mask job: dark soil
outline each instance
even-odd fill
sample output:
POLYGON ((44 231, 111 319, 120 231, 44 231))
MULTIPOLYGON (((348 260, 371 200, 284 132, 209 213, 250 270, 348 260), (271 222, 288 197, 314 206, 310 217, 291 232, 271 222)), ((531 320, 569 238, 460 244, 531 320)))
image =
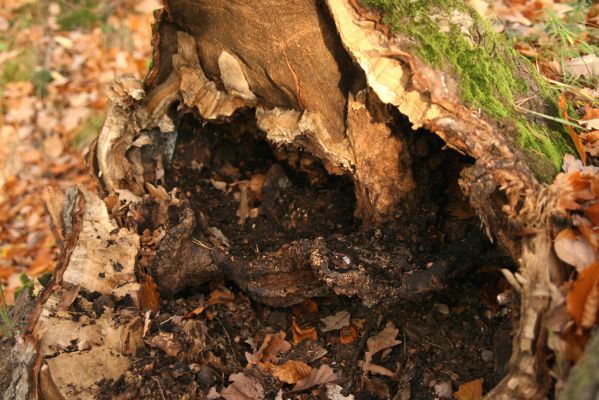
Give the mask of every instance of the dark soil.
POLYGON ((329 175, 321 164, 310 156, 294 149, 270 149, 251 123, 197 127, 184 120, 181 130, 189 133, 180 137, 171 167, 166 176, 168 186, 182 189, 197 216, 221 231, 231 244, 229 252, 238 259, 250 261, 263 251, 275 251, 291 241, 321 237, 338 256, 340 269, 359 262, 379 271, 380 279, 397 280, 414 270, 431 268, 432 263, 442 262, 450 266, 450 272, 439 277, 446 288, 440 291, 424 290, 427 294, 396 304, 366 308, 359 299, 334 296, 314 299, 319 309, 311 314, 301 305, 285 309, 268 307, 253 301, 237 288, 226 282, 217 282, 182 293, 176 299, 162 300, 160 314, 152 324, 148 338, 167 332, 182 349, 177 355, 167 355, 164 350, 148 346, 136 359, 134 368, 119 381, 104 383, 104 398, 203 399, 212 388, 219 391, 229 384, 228 375, 244 371, 262 384, 266 399, 274 399, 282 389, 284 398, 301 399, 327 398, 324 387, 297 393, 256 366, 248 368, 245 353, 252 353, 268 333, 285 332, 291 342, 293 315, 301 326, 317 327, 317 340, 297 343, 281 360, 302 360, 314 368, 328 363, 340 377, 337 383, 357 399, 430 399, 444 385, 455 392, 459 385, 483 377, 485 390, 490 389, 503 377, 511 351, 511 327, 515 306, 497 304, 496 295, 507 288, 498 269, 511 267, 510 261, 488 241, 480 229, 480 222, 469 214, 456 184, 460 169, 469 161, 452 152, 442 150, 443 143, 432 135, 420 132, 409 134, 414 152, 414 171, 422 200, 407 214, 399 214, 392 224, 365 227, 353 217, 355 202, 352 181, 347 177, 329 175), (363 373, 360 365, 366 350, 366 340, 380 332, 389 320, 399 329, 401 344, 375 356, 373 362, 395 372, 393 378, 363 373), (322 332, 320 319, 343 310, 349 312, 359 335, 349 344, 341 344, 339 331, 322 332), (234 300, 221 304, 205 305, 211 292, 224 286, 236 294, 234 300), (201 306, 206 310, 190 318, 190 312, 201 306))
MULTIPOLYGON (((485 274, 476 274, 469 279, 453 283, 451 288, 418 302, 409 302, 384 310, 366 308, 357 301, 338 297, 317 299, 318 313, 301 316, 300 325, 318 327, 318 340, 299 343, 281 359, 302 360, 315 368, 326 362, 341 376, 338 384, 358 399, 377 399, 388 390, 391 399, 434 399, 435 385, 447 383, 456 391, 459 384, 483 377, 485 390, 489 390, 503 377, 511 351, 511 311, 505 307, 494 311, 481 303, 480 284, 495 279, 485 274), (378 354, 374 362, 398 373, 394 378, 371 376, 368 384, 358 364, 364 357, 366 339, 383 329, 387 321, 393 321, 400 332, 397 339, 403 341, 381 360, 378 354), (350 311, 352 320, 363 321, 363 328, 354 344, 340 344, 338 331, 322 333, 319 319, 334 314, 341 310, 350 311), (369 390, 377 386, 379 396, 369 390)), ((242 293, 237 293, 234 302, 209 307, 210 314, 183 321, 182 316, 199 306, 211 290, 207 289, 180 299, 161 302, 161 312, 148 337, 163 332, 174 333, 174 340, 182 345, 183 350, 176 357, 168 356, 161 350, 149 348, 139 355, 131 372, 120 381, 107 386, 105 399, 120 393, 124 398, 173 399, 202 399, 212 387, 220 389, 228 385, 228 375, 246 370, 245 352, 253 352, 252 343, 260 344, 267 333, 285 332, 291 342, 291 321, 294 309, 275 309, 254 303, 242 293)), ((257 377, 265 389, 266 399, 274 399, 279 390, 283 390, 287 399, 327 399, 324 390, 316 389, 300 393, 291 393, 291 386, 276 381, 271 375, 252 368, 251 376, 257 377)))

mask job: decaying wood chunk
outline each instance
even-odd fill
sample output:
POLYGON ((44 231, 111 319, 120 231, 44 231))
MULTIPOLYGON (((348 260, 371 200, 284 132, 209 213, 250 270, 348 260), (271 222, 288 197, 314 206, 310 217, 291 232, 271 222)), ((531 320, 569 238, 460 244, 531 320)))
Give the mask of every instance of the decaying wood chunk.
POLYGON ((63 251, 52 280, 39 298, 31 315, 29 324, 18 338, 14 351, 15 356, 20 358, 11 383, 3 398, 44 398, 48 399, 83 398, 96 398, 98 385, 102 379, 116 379, 126 371, 130 364, 129 355, 134 355, 141 345, 143 324, 137 313, 121 309, 113 312, 116 301, 129 301, 135 305, 139 288, 135 276, 134 265, 139 249, 139 238, 136 233, 120 228, 110 219, 105 205, 100 198, 82 188, 69 189, 65 197, 61 212, 52 212, 54 217, 61 217, 54 224, 62 227, 63 251))

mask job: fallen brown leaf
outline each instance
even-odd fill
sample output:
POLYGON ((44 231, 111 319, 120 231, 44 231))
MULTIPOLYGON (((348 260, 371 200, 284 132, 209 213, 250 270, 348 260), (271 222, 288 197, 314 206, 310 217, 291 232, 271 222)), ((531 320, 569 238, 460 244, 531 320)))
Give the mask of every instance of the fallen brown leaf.
POLYGON ((320 368, 316 369, 313 368, 310 373, 307 377, 301 380, 293 387, 293 391, 300 391, 308 389, 312 387, 321 385, 333 382, 338 379, 332 368, 328 364, 323 364, 320 368))
POLYGON ((599 57, 594 54, 590 54, 583 56, 569 59, 564 62, 564 67, 565 71, 574 77, 584 77, 590 79, 594 76, 599 75, 599 57))
POLYGON ((193 318, 196 316, 200 315, 205 309, 205 307, 203 306, 198 306, 193 310, 188 313, 184 316, 183 315, 182 320, 188 320, 193 318))
POLYGON ((393 322, 389 321, 384 329, 380 333, 375 336, 369 338, 367 341, 368 352, 370 352, 373 356, 380 351, 389 348, 393 347, 401 343, 401 341, 395 339, 399 332, 399 330, 394 326, 393 322))
POLYGON ((239 373, 230 375, 229 380, 232 383, 221 391, 221 396, 226 400, 260 400, 264 399, 264 391, 262 386, 256 379, 246 376, 242 373, 239 373))
POLYGON ((358 331, 356 327, 353 323, 350 323, 350 325, 342 328, 339 331, 340 343, 345 345, 353 343, 357 339, 358 335, 358 331))
MULTIPOLYGON (((584 146, 580 138, 570 125, 565 125, 576 148, 582 161, 583 165, 586 165, 586 153, 584 149, 584 146)), ((569 121, 569 118, 567 110, 567 102, 566 98, 564 94, 562 94, 559 99, 559 107, 563 118, 567 121, 569 121)))
POLYGON ((477 379, 466 383, 460 386, 457 392, 454 393, 455 398, 458 400, 478 400, 482 399, 483 387, 483 378, 477 379))
POLYGON ((599 303, 599 262, 595 262, 580 272, 577 278, 570 289, 567 296, 567 306, 568 312, 572 317, 578 326, 584 328, 589 328, 593 326, 597 319, 597 314, 599 303))
POLYGON ((351 316, 349 312, 345 311, 339 311, 334 315, 328 316, 320 320, 325 326, 320 331, 327 332, 334 330, 338 330, 342 328, 350 325, 350 318, 351 316))
POLYGON ((159 311, 159 294, 155 283, 151 275, 145 273, 140 271, 140 282, 139 300, 140 306, 142 310, 150 310, 154 312, 159 311))
POLYGON ((571 228, 567 228, 559 232, 554 241, 554 248, 557 255, 561 260, 573 266, 580 271, 593 262, 596 258, 592 246, 586 239, 571 228))
POLYGON ((362 363, 362 370, 365 372, 369 372, 371 373, 389 377, 394 377, 395 373, 384 367, 371 362, 373 354, 366 352, 364 361, 362 363))
POLYGON ((245 356, 249 365, 259 365, 268 371, 270 365, 277 363, 280 355, 285 353, 291 349, 291 344, 285 340, 286 332, 280 332, 276 334, 267 334, 262 344, 258 350, 252 354, 246 352, 245 356))
POLYGON ((280 366, 273 366, 271 374, 280 381, 285 383, 292 384, 296 384, 302 379, 306 378, 310 373, 312 369, 310 366, 300 361, 290 360, 280 366))
POLYGON ((234 293, 228 289, 224 288, 220 288, 222 289, 217 289, 211 292, 207 302, 209 305, 224 304, 234 301, 235 297, 234 293))
POLYGON ((315 327, 307 327, 301 328, 297 323, 294 316, 292 316, 292 327, 293 343, 296 344, 300 343, 302 341, 308 340, 312 340, 317 341, 317 333, 315 327))

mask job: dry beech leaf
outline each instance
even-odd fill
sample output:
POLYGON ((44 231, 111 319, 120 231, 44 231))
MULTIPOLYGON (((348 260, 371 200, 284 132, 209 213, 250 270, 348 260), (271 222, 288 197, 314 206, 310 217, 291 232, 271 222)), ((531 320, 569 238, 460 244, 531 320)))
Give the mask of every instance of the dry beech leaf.
POLYGON ((368 350, 373 356, 380 351, 389 348, 399 345, 401 341, 395 339, 399 332, 399 330, 394 326, 393 322, 389 321, 386 326, 380 333, 375 336, 371 337, 367 340, 367 346, 368 350))
POLYGON ((395 373, 384 367, 376 364, 371 363, 372 357, 374 355, 367 351, 365 354, 365 358, 362 364, 362 370, 366 372, 370 372, 371 373, 389 377, 394 377, 395 373))
POLYGON ((220 288, 222 289, 217 289, 211 292, 209 297, 207 301, 209 305, 221 304, 225 304, 234 301, 235 295, 231 290, 224 288, 220 288))
POLYGON ((280 366, 273 366, 271 374, 280 381, 286 383, 291 384, 295 384, 309 375, 312 369, 310 366, 300 361, 290 360, 280 366))
POLYGON ((342 328, 346 327, 350 325, 350 318, 351 316, 349 312, 345 311, 340 311, 333 315, 329 316, 321 319, 321 321, 325 326, 320 330, 323 332, 328 332, 334 330, 338 330, 342 328))
POLYGON ((250 365, 258 364, 265 369, 269 369, 267 366, 278 363, 279 355, 288 352, 292 347, 290 343, 285 340, 286 332, 280 332, 274 335, 270 334, 266 335, 262 344, 258 350, 253 354, 245 352, 246 359, 250 365))
POLYGON ((579 210, 582 208, 581 203, 593 200, 599 196, 599 178, 594 174, 584 174, 580 169, 585 167, 578 165, 580 161, 575 160, 573 156, 564 156, 564 168, 569 172, 558 174, 552 186, 557 194, 559 207, 565 210, 579 210))
POLYGON ((150 275, 140 271, 140 290, 138 295, 139 299, 140 306, 142 311, 149 310, 155 312, 159 312, 159 294, 156 285, 153 279, 150 275))
POLYGON ((341 328, 339 331, 340 343, 345 345, 353 343, 357 339, 358 335, 358 331, 356 327, 352 322, 349 326, 341 328))
POLYGON ((585 111, 585 115, 583 117, 579 122, 581 125, 590 130, 599 130, 599 108, 595 108, 587 107, 585 111))
MULTIPOLYGON (((576 148, 582 161, 583 165, 586 165, 586 154, 583 143, 578 135, 571 126, 565 125, 576 148)), ((567 102, 566 98, 564 94, 562 94, 559 99, 559 108, 561 112, 563 118, 567 121, 569 121, 569 118, 567 110, 567 102)))
POLYGON ((205 307, 203 306, 198 306, 193 310, 182 317, 182 320, 188 320, 193 318, 201 314, 205 309, 205 307))
POLYGON ((324 384, 331 383, 338 379, 332 368, 326 364, 323 364, 320 368, 316 369, 313 368, 310 373, 307 377, 301 380, 293 387, 293 391, 300 391, 324 384))
POLYGON ((221 391, 221 396, 226 400, 264 400, 264 391, 262 386, 255 378, 247 377, 242 373, 238 373, 230 376, 228 380, 232 383, 221 391))
POLYGON ((586 328, 592 327, 596 320, 599 302, 599 262, 595 262, 583 270, 576 279, 569 291, 567 298, 567 308, 569 313, 579 327, 586 328))
POLYGON ((477 379, 466 383, 460 386, 457 392, 454 393, 455 398, 458 400, 481 400, 483 391, 483 378, 477 379))
MULTIPOLYGON (((591 246, 595 254, 595 255, 599 255, 599 233, 594 229, 595 227, 590 220, 580 215, 574 214, 571 218, 573 226, 575 226, 581 234, 591 246)), ((599 258, 597 256, 595 259, 599 258)))
POLYGON ((568 228, 559 232, 554 242, 554 248, 557 255, 561 260, 575 267, 579 271, 595 261, 596 258, 591 244, 582 236, 572 229, 568 228))
POLYGON ((594 54, 589 54, 584 56, 573 58, 565 61, 564 66, 565 71, 574 77, 584 77, 590 79, 595 76, 599 75, 599 57, 594 54))
POLYGON ((297 344, 305 340, 312 340, 317 341, 317 333, 315 327, 307 327, 303 328, 298 325, 294 317, 292 317, 292 324, 293 344, 297 344))
POLYGON ((589 219, 594 226, 599 226, 599 202, 597 202, 588 207, 586 210, 587 215, 589 219))

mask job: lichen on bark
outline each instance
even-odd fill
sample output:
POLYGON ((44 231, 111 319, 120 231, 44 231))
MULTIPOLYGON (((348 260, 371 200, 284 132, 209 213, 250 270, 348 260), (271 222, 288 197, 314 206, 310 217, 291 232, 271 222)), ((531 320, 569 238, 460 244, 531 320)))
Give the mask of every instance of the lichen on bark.
POLYGON ((531 165, 537 177, 549 182, 559 170, 564 154, 574 151, 563 129, 546 125, 546 121, 536 120, 518 108, 516 104, 521 104, 521 108, 532 108, 536 113, 549 114, 555 113, 557 109, 555 102, 559 94, 542 79, 532 64, 513 49, 504 38, 495 32, 487 21, 463 1, 457 0, 361 0, 362 4, 380 12, 384 24, 388 25, 401 41, 426 63, 454 76, 459 86, 461 99, 465 105, 481 112, 487 117, 506 129, 514 132, 515 141, 528 157, 533 159, 531 165))

